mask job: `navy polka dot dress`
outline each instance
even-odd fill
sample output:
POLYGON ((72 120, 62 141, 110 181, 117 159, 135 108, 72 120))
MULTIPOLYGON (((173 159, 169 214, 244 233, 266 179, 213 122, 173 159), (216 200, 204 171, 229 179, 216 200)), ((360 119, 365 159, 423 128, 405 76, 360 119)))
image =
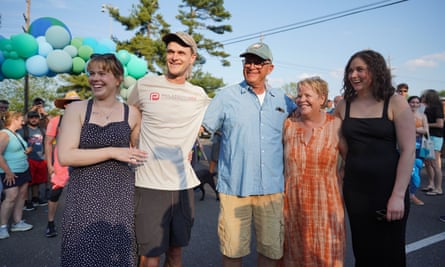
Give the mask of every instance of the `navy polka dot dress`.
MULTIPOLYGON (((62 247, 61 266, 136 266, 136 254, 134 232, 134 210, 133 206, 134 186, 134 173, 126 163, 114 160, 108 160, 94 165, 73 168, 70 174, 70 180, 67 191, 66 208, 63 215, 62 230, 62 247)), ((130 143, 130 134, 131 130, 128 121, 129 107, 124 104, 125 120, 120 122, 113 122, 103 127, 89 123, 93 102, 90 100, 88 104, 84 123, 81 132, 79 147, 85 149, 107 147, 128 147, 130 143)))

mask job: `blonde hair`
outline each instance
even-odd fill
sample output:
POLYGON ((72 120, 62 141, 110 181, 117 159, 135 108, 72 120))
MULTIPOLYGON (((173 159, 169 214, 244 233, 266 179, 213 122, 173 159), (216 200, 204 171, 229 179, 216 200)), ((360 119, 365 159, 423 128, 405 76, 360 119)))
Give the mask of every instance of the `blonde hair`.
POLYGON ((4 123, 4 127, 6 127, 10 126, 13 120, 24 116, 23 115, 21 112, 15 111, 7 111, 9 112, 5 112, 4 117, 2 119, 4 123))
POLYGON ((297 84, 297 90, 301 86, 306 85, 310 87, 320 96, 324 96, 324 101, 321 107, 324 108, 327 106, 328 96, 329 91, 328 90, 328 86, 327 82, 322 79, 318 76, 313 76, 315 77, 306 78, 302 80, 300 80, 297 84))

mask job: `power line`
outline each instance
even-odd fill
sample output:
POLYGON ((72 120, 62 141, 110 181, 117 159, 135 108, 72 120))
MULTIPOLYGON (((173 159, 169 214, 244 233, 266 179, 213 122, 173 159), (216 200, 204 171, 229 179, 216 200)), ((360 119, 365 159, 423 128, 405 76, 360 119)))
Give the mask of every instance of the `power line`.
POLYGON ((400 0, 394 2, 390 0, 385 0, 351 9, 338 12, 307 20, 283 26, 278 27, 255 33, 245 35, 238 37, 233 38, 220 42, 224 45, 227 45, 241 42, 261 37, 268 36, 309 26, 341 18, 365 12, 378 9, 408 1, 409 0, 400 0))

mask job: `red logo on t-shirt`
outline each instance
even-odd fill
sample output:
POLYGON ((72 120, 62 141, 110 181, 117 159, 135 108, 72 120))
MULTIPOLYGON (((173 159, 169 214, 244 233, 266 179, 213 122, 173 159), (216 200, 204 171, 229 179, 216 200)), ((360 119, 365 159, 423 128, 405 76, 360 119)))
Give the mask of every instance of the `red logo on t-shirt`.
POLYGON ((160 98, 160 94, 156 92, 152 92, 151 94, 150 92, 150 100, 155 101, 159 100, 160 98))

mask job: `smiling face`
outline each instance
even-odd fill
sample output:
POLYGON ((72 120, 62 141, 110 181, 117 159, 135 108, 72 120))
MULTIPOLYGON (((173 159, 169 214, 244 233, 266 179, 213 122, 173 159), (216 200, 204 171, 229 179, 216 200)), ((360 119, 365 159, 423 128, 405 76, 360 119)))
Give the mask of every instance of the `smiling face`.
POLYGON ((371 72, 368 69, 368 67, 364 60, 359 57, 355 57, 351 62, 348 69, 348 79, 354 89, 357 93, 362 93, 366 91, 371 90, 372 78, 371 72))
POLYGON ((113 75, 113 73, 104 69, 100 64, 94 64, 94 63, 89 66, 89 71, 88 69, 89 74, 88 79, 90 86, 94 96, 101 99, 105 98, 111 94, 116 95, 120 86, 121 80, 113 75))
POLYGON ((172 41, 167 44, 167 53, 166 57, 167 63, 167 78, 170 80, 176 80, 179 82, 185 81, 189 73, 196 58, 196 54, 192 54, 192 51, 190 47, 186 47, 182 46, 176 42, 172 41))
POLYGON ((301 116, 306 117, 310 116, 314 114, 318 114, 323 107, 326 101, 326 95, 322 94, 317 91, 315 87, 308 82, 302 81, 304 82, 299 83, 297 91, 297 96, 295 101, 299 109, 301 116))
POLYGON ((243 63, 243 74, 245 79, 248 84, 254 88, 264 86, 266 79, 267 75, 271 73, 274 67, 272 63, 268 60, 265 60, 255 55, 251 54, 247 54, 244 58, 243 63))

